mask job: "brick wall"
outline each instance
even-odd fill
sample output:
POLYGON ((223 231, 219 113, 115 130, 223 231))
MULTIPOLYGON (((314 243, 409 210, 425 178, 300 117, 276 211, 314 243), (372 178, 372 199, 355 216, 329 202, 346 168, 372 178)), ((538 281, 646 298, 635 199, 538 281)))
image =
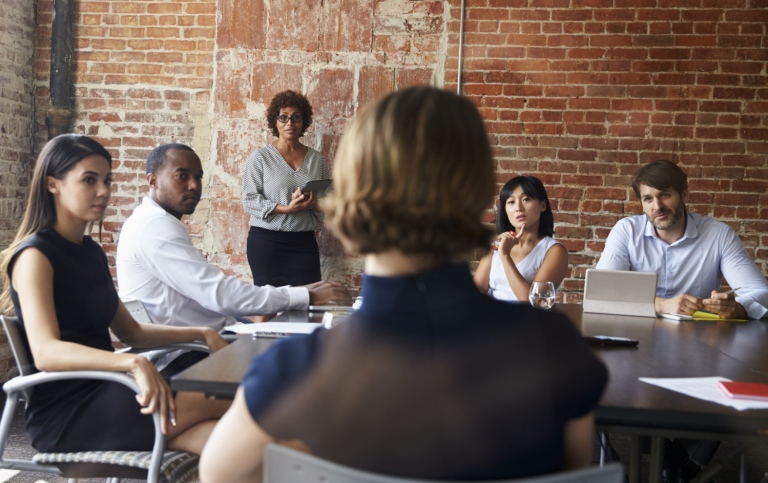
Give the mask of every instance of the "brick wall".
MULTIPOLYGON (((273 95, 288 88, 305 93, 313 104, 314 121, 304 138, 305 143, 321 151, 330 164, 341 133, 360 107, 394 89, 416 84, 441 82, 444 56, 440 49, 446 30, 444 1, 397 1, 345 0, 318 2, 296 2, 284 0, 266 0, 263 8, 249 0, 221 0, 219 4, 221 22, 218 27, 213 131, 216 165, 209 195, 214 197, 209 225, 215 262, 231 267, 244 278, 251 278, 244 251, 249 221, 241 206, 241 182, 248 153, 275 139, 267 129, 264 114, 273 95)), ((319 235, 324 277, 357 287, 362 268, 361 260, 344 256, 340 244, 326 231, 319 235)))
MULTIPOLYGON (((178 2, 154 1, 99 1, 81 0, 75 2, 75 16, 73 66, 74 100, 76 112, 72 131, 93 136, 109 149, 114 158, 113 196, 104 226, 103 245, 112 264, 114 260, 115 242, 122 222, 131 212, 147 189, 144 174, 144 161, 153 147, 166 142, 183 142, 196 149, 207 170, 210 151, 210 117, 208 112, 213 78, 213 60, 216 4, 214 0, 178 2)), ((35 93, 37 108, 36 140, 38 149, 46 141, 45 112, 49 105, 48 91, 50 63, 50 40, 53 0, 38 0, 39 21, 35 67, 35 93)), ((200 239, 208 216, 208 203, 202 203, 194 217, 187 222, 194 236, 200 239)))
MULTIPOLYGON (((29 178, 29 166, 31 162, 33 122, 32 69, 34 46, 34 11, 32 3, 24 0, 11 0, 3 3, 0 13, 0 248, 5 248, 13 239, 22 216, 29 178)), ((0 380, 6 380, 13 365, 12 356, 4 333, 0 333, 0 380)))
MULTIPOLYGON (((482 109, 494 144, 500 184, 517 173, 532 173, 544 179, 556 210, 557 236, 570 247, 572 270, 564 285, 567 301, 578 301, 584 269, 593 265, 608 231, 617 219, 639 209, 628 188, 630 176, 642 162, 668 157, 682 164, 691 177, 690 209, 719 217, 737 230, 765 274, 768 268, 768 194, 767 43, 766 0, 467 0, 463 91, 482 109)), ((198 244, 210 260, 246 280, 251 277, 245 260, 247 220, 240 206, 240 182, 248 152, 270 141, 263 116, 271 95, 288 87, 306 93, 315 106, 316 121, 304 141, 332 158, 340 133, 361 106, 395 88, 427 82, 455 90, 460 1, 354 0, 295 2, 286 0, 120 1, 79 0, 77 6, 75 95, 78 112, 74 130, 100 138, 117 156, 114 207, 107 220, 105 249, 112 255, 116 231, 146 188, 141 163, 152 146, 172 140, 191 143, 202 157, 206 173, 205 198, 189 224, 198 244)), ((359 284, 360 261, 343 256, 339 244, 324 232, 320 235, 325 276, 353 285, 359 284)), ((39 0, 40 24, 35 72, 38 107, 47 105, 48 48, 51 0, 39 0)))
MULTIPOLYGON (((734 227, 765 275, 768 271, 768 52, 768 1, 756 0, 469 0, 465 29, 464 91, 482 110, 495 146, 499 184, 520 173, 534 174, 544 180, 555 211, 556 235, 570 250, 571 272, 563 287, 567 301, 580 301, 585 269, 594 266, 610 228, 621 217, 639 212, 639 205, 628 183, 641 163, 664 158, 680 163, 690 180, 689 210, 716 217, 734 227)), ((446 66, 446 87, 454 89, 457 69, 458 8, 451 9, 449 54, 446 66)))
POLYGON ((30 3, 20 0, 6 2, 0 12, 0 102, 0 247, 5 247, 12 241, 23 213, 24 199, 29 179, 29 167, 32 148, 31 136, 33 129, 32 70, 32 60, 34 49, 34 12, 30 3))

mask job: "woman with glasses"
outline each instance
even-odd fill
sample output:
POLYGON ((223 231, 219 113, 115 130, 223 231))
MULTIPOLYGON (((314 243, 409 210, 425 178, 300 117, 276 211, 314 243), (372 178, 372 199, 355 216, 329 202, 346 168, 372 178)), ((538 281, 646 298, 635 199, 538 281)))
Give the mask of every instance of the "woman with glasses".
POLYGON ((266 114, 268 126, 277 140, 251 154, 247 160, 243 184, 243 208, 250 216, 250 229, 247 242, 247 256, 255 285, 307 285, 321 280, 319 250, 314 234, 320 227, 322 217, 316 206, 318 196, 324 194, 313 191, 302 192, 301 188, 310 181, 330 178, 330 173, 322 154, 299 141, 312 123, 312 108, 307 98, 296 92, 288 90, 277 94, 271 101, 266 114))

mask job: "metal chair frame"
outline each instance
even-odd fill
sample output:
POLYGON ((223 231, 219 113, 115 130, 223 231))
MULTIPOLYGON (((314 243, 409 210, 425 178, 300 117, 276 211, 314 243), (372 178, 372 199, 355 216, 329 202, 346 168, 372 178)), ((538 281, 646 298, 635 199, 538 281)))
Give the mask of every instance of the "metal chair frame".
MULTIPOLYGON (((146 478, 149 483, 158 483, 165 450, 165 438, 161 429, 160 417, 157 412, 152 415, 155 428, 155 435, 150 464, 148 469, 101 463, 80 463, 42 464, 29 460, 9 459, 4 457, 14 415, 20 398, 28 401, 34 387, 43 383, 73 379, 89 379, 115 382, 128 387, 138 394, 139 387, 133 378, 126 374, 106 371, 77 371, 39 372, 34 366, 28 344, 19 327, 20 323, 16 317, 0 316, 0 320, 6 332, 20 375, 5 383, 2 388, 7 394, 7 398, 0 422, 0 468, 47 473, 69 478, 83 478, 104 477, 116 482, 121 478, 146 478)), ((170 351, 179 349, 208 350, 206 344, 194 343, 168 345, 162 349, 170 351)))

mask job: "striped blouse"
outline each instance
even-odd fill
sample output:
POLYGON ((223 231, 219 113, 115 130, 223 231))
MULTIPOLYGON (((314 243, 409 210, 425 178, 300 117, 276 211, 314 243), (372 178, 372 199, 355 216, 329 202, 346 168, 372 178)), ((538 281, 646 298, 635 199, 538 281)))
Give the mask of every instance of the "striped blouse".
POLYGON ((250 214, 250 225, 268 230, 298 232, 319 230, 322 215, 319 211, 305 210, 290 214, 274 214, 273 210, 278 204, 287 205, 291 202, 293 191, 310 181, 331 178, 330 172, 322 155, 316 150, 309 146, 303 162, 296 171, 291 168, 274 145, 270 144, 253 152, 247 159, 243 183, 243 206, 245 211, 250 214))

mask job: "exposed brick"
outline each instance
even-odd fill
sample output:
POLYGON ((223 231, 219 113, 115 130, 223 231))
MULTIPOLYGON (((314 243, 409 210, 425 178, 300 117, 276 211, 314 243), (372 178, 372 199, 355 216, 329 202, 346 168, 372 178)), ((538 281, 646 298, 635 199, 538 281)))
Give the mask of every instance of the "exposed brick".
MULTIPOLYGON (((765 230, 768 197, 763 195, 768 144, 768 123, 765 118, 768 95, 765 0, 485 0, 467 3, 462 89, 481 110, 492 142, 499 184, 515 173, 532 173, 544 179, 557 212, 558 236, 565 236, 573 267, 562 289, 566 300, 580 301, 582 270, 592 266, 616 217, 640 210, 627 185, 640 164, 660 157, 679 161, 690 175, 692 191, 691 210, 722 215, 742 230, 765 230), (738 197, 724 204, 713 194, 738 197)), ((76 62, 78 128, 98 136, 120 155, 118 203, 122 206, 111 215, 118 224, 146 189, 133 175, 153 142, 178 139, 197 144, 210 160, 214 172, 207 190, 215 202, 188 225, 197 238, 209 237, 204 249, 229 272, 248 277, 248 268, 243 266, 244 220, 239 208, 239 184, 244 156, 272 138, 265 131, 262 110, 274 93, 287 87, 307 93, 316 109, 316 121, 303 140, 332 158, 342 131, 359 108, 394 89, 429 82, 454 90, 458 66, 458 7, 446 1, 360 1, 310 2, 225 0, 193 2, 99 2, 86 0, 76 3, 79 17, 76 62), (80 90, 86 84, 115 86, 100 93, 80 90), (210 99, 214 99, 211 127, 203 129, 210 99), (122 94, 134 82, 148 88, 122 94), (213 62, 216 66, 216 90, 212 92, 213 62)), ((44 112, 49 59, 51 0, 38 1, 37 55, 35 60, 36 110, 44 112)), ((359 285, 359 276, 330 235, 320 233, 321 253, 330 258, 330 277, 359 285)), ((768 237, 755 237, 751 243, 761 268, 768 269, 768 237)), ((493 210, 483 216, 491 222, 493 210)))

